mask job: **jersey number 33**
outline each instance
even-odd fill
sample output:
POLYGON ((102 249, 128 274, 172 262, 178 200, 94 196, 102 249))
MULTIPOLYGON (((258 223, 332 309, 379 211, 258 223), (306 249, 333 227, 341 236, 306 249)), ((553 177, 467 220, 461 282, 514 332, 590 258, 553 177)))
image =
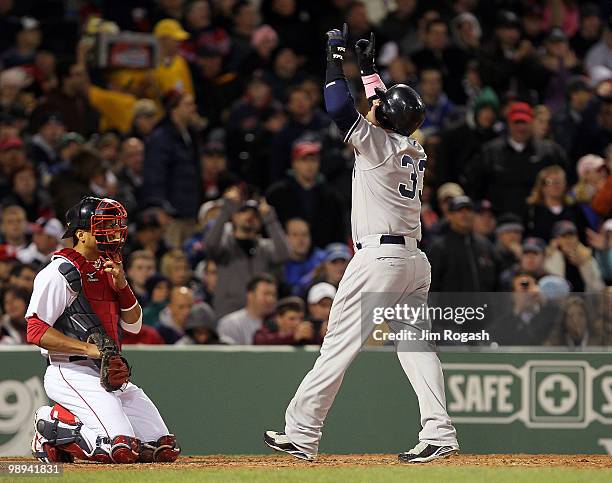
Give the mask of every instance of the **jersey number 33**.
POLYGON ((404 155, 401 159, 401 167, 409 170, 409 177, 410 181, 408 184, 404 183, 399 183, 398 188, 399 193, 403 198, 414 199, 418 189, 420 199, 422 195, 423 178, 426 164, 426 159, 420 159, 417 166, 412 156, 404 155))

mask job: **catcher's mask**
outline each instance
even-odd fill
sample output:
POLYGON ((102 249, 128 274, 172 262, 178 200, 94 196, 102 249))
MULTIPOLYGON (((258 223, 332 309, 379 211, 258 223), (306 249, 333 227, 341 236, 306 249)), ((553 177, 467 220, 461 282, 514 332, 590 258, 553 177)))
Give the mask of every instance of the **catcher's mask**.
POLYGON ((98 250, 107 257, 116 260, 121 258, 121 250, 127 238, 127 213, 122 204, 115 200, 105 198, 85 197, 76 205, 71 208, 66 215, 67 223, 67 229, 62 238, 68 238, 74 235, 79 228, 90 231, 95 238, 98 250))

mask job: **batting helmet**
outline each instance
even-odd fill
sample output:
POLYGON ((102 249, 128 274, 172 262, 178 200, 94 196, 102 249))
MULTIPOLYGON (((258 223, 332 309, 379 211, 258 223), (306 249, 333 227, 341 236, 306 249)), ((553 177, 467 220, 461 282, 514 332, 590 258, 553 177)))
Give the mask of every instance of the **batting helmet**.
POLYGON ((410 136, 414 131, 420 127, 425 118, 425 106, 420 96, 415 90, 408 86, 403 84, 397 84, 385 91, 379 88, 374 89, 381 102, 375 111, 375 117, 381 127, 391 130, 406 136, 410 136))

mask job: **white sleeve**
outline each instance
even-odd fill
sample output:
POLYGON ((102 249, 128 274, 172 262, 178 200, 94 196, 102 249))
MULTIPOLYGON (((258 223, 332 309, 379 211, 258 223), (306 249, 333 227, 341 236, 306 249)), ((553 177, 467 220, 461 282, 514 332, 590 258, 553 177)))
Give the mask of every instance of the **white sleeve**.
POLYGON ((142 327, 142 310, 141 308, 141 313, 139 318, 137 322, 129 324, 125 322, 125 321, 121 319, 120 322, 120 326, 126 331, 134 334, 138 334, 140 331, 142 327))
POLYGON ((65 263, 65 260, 58 261, 54 260, 35 276, 33 291, 26 313, 26 318, 35 314, 41 320, 52 326, 64 311, 76 298, 77 294, 70 289, 66 280, 58 269, 60 263, 65 263))
POLYGON ((382 165, 390 157, 396 154, 396 148, 391 137, 383 128, 373 125, 360 114, 358 118, 345 137, 344 141, 351 143, 357 152, 356 161, 357 167, 364 169, 368 169, 382 165))

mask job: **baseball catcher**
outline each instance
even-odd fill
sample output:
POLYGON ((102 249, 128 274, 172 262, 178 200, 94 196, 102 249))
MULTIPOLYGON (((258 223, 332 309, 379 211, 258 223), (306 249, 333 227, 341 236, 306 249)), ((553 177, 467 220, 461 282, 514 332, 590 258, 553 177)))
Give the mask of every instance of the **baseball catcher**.
POLYGON ((121 353, 120 328, 138 334, 142 325, 142 310, 127 282, 121 259, 121 251, 127 236, 127 212, 116 200, 85 197, 66 213, 67 227, 63 238, 72 238, 74 248, 66 248, 55 253, 51 262, 35 277, 33 294, 26 313, 28 342, 39 346, 48 364, 43 384, 48 397, 57 402, 53 407, 43 405, 35 414, 35 432, 32 444, 33 455, 42 462, 73 462, 75 458, 106 463, 173 462, 180 453, 175 436, 169 432, 157 409, 141 388, 130 382, 131 367, 121 353))

